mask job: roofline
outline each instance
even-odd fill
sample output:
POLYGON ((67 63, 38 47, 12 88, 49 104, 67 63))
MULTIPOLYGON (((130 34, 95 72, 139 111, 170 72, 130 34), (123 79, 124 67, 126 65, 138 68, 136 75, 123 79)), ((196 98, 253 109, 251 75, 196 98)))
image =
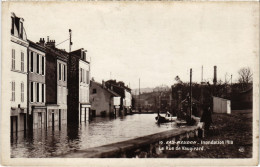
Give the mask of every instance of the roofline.
POLYGON ((103 87, 101 83, 94 81, 90 81, 94 83, 95 83, 103 89, 107 91, 109 93, 115 95, 113 96, 122 97, 120 95, 113 91, 109 89, 103 87))

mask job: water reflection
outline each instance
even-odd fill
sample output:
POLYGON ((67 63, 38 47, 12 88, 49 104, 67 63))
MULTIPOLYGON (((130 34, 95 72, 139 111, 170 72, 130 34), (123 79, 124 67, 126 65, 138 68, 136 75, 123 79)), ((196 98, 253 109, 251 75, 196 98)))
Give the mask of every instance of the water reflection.
POLYGON ((176 127, 174 123, 170 123, 162 124, 159 127, 155 122, 155 118, 156 114, 136 114, 122 117, 119 117, 115 119, 107 118, 95 118, 89 123, 83 123, 79 125, 64 125, 60 127, 51 128, 34 131, 34 133, 28 132, 21 132, 11 137, 11 157, 52 157, 77 150, 113 143, 151 134, 160 132, 171 129, 176 127))

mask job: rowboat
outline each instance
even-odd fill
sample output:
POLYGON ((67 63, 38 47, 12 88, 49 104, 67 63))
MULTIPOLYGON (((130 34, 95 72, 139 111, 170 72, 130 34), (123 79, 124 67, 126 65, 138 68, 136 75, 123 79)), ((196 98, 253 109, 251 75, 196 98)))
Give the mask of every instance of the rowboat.
POLYGON ((172 113, 171 115, 168 111, 165 115, 166 116, 161 116, 158 112, 158 114, 155 118, 158 124, 159 123, 173 122, 177 120, 177 116, 172 116, 172 113))

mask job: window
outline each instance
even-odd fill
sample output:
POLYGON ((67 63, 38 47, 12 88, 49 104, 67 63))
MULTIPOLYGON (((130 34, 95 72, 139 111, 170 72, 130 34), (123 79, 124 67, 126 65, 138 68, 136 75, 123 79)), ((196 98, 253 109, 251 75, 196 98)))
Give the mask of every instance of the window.
POLYGON ((36 90, 37 88, 36 92, 37 102, 40 102, 39 97, 39 83, 36 84, 36 90))
POLYGON ((11 28, 12 26, 11 30, 11 34, 14 35, 14 17, 10 17, 12 18, 12 23, 11 28))
POLYGON ((80 68, 80 82, 83 82, 82 73, 83 73, 82 68, 80 68))
POLYGON ((63 78, 65 82, 66 80, 66 67, 67 66, 63 65, 63 72, 64 78, 63 78))
POLYGON ((85 71, 86 70, 82 69, 82 73, 83 83, 85 83, 85 71))
POLYGON ((15 101, 15 83, 14 80, 11 84, 12 88, 12 94, 11 101, 15 101))
POLYGON ((23 24, 24 23, 20 22, 20 28, 19 26, 20 30, 19 32, 20 34, 20 38, 23 38, 23 24))
POLYGON ((42 75, 45 75, 45 57, 43 55, 42 60, 42 75))
POLYGON ((59 80, 61 80, 61 64, 59 62, 59 80))
POLYGON ((45 84, 42 84, 42 102, 45 102, 45 84))
POLYGON ((39 62, 40 64, 39 60, 40 62, 40 56, 41 55, 37 54, 37 65, 36 69, 37 67, 36 71, 39 75, 39 67, 40 69, 39 65, 40 66, 39 62))
POLYGON ((33 82, 31 82, 30 85, 30 95, 31 93, 30 101, 33 102, 33 96, 34 98, 33 94, 34 96, 33 89, 33 82))
POLYGON ((86 71, 86 83, 89 84, 89 71, 86 71))
POLYGON ((15 49, 12 49, 12 68, 14 71, 15 67, 15 49))
POLYGON ((30 62, 30 71, 33 72, 34 70, 33 71, 34 65, 33 52, 29 52, 31 53, 30 57, 31 55, 30 62))
POLYGON ((98 90, 94 89, 92 91, 93 94, 97 93, 97 91, 98 90))
POLYGON ((25 53, 21 52, 21 71, 24 72, 24 54, 25 53))
POLYGON ((24 102, 24 83, 22 81, 21 86, 21 102, 24 102))

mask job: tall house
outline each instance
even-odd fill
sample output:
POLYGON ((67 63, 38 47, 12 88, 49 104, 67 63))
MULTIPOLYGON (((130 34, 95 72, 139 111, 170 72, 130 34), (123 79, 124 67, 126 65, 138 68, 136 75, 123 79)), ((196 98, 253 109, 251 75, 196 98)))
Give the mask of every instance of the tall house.
POLYGON ((82 48, 74 51, 70 53, 68 64, 68 90, 69 88, 68 97, 68 122, 71 123, 75 123, 87 121, 89 118, 90 107, 91 107, 89 99, 90 79, 90 58, 86 53, 87 51, 82 48))
POLYGON ((68 58, 69 56, 67 52, 63 50, 61 50, 55 47, 55 42, 56 41, 47 39, 47 41, 45 45, 46 49, 46 95, 47 117, 47 127, 52 127, 59 126, 59 129, 63 124, 67 124, 67 97, 68 93, 67 84, 68 77, 67 76, 67 64, 68 58))
POLYGON ((40 44, 37 44, 29 40, 28 55, 28 91, 28 109, 29 113, 28 117, 28 121, 30 128, 35 129, 40 129, 45 128, 47 127, 47 123, 46 119, 47 117, 46 112, 46 108, 45 104, 46 100, 46 85, 45 80, 46 72, 45 47, 40 44))
POLYGON ((13 13, 11 13, 11 43, 10 60, 9 64, 10 70, 10 81, 9 88, 11 96, 10 101, 10 113, 11 111, 10 117, 11 133, 26 130, 27 128, 26 119, 27 121, 27 63, 27 51, 28 43, 26 34, 24 28, 24 19, 18 17, 13 13))

